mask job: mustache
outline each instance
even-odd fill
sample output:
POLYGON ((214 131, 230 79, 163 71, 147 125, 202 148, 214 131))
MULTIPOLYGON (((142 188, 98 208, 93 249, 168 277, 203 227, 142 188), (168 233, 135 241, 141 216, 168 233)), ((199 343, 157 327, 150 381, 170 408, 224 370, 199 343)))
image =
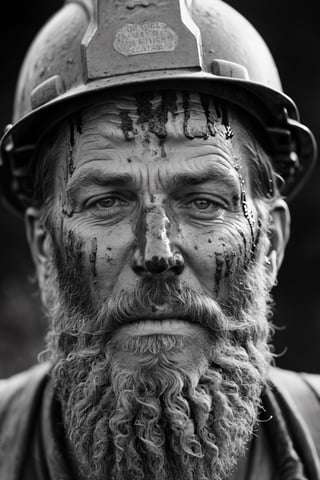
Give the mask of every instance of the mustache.
POLYGON ((59 307, 52 328, 47 337, 47 341, 51 348, 68 355, 81 350, 83 355, 89 356, 100 351, 105 351, 105 347, 111 340, 116 330, 128 324, 144 320, 150 320, 157 321, 174 319, 196 324, 205 328, 209 336, 213 335, 216 339, 226 337, 233 331, 241 328, 240 322, 230 322, 230 317, 222 310, 222 306, 214 299, 208 295, 196 291, 186 286, 176 279, 159 279, 155 278, 141 279, 134 289, 111 295, 100 305, 85 302, 84 293, 91 290, 84 285, 85 280, 80 282, 80 289, 65 278, 60 277, 60 299, 58 303, 59 307))
POLYGON ((131 291, 124 291, 119 294, 112 296, 104 303, 98 316, 98 324, 105 329, 105 333, 109 334, 121 326, 141 320, 154 320, 175 319, 187 321, 191 323, 196 323, 216 333, 232 329, 230 323, 218 302, 209 296, 195 291, 183 285, 175 279, 168 279, 164 280, 156 279, 144 279, 131 291))

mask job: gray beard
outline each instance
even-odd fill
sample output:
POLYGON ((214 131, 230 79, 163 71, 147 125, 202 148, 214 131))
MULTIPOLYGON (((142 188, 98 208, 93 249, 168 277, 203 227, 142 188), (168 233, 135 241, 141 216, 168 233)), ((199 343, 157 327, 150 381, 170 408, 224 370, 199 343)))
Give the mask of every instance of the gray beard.
POLYGON ((271 357, 268 341, 270 330, 267 319, 268 311, 268 297, 263 264, 252 263, 230 287, 230 300, 222 307, 213 299, 182 287, 177 280, 142 282, 136 290, 120 298, 111 298, 97 311, 89 297, 85 302, 83 295, 91 290, 82 284, 76 284, 75 279, 86 278, 79 272, 77 263, 66 265, 56 254, 54 272, 47 288, 52 326, 48 338, 48 351, 52 366, 52 375, 57 394, 62 405, 65 429, 77 462, 85 477, 90 479, 137 480, 151 479, 164 480, 223 480, 230 475, 240 456, 244 454, 257 419, 261 392, 265 384, 271 357), (196 335, 152 335, 122 339, 113 334, 118 327, 149 311, 170 305, 201 327, 196 335), (238 285, 242 285, 240 297, 238 285))

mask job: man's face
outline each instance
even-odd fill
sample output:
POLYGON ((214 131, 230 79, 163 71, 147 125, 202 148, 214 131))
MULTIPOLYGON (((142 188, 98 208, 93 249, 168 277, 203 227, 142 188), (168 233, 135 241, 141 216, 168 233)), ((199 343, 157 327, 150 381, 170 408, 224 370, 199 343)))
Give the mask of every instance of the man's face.
MULTIPOLYGON (((68 152, 58 158, 55 201, 53 211, 55 239, 66 259, 76 244, 81 251, 81 265, 95 303, 100 304, 111 296, 129 293, 139 285, 142 279, 178 279, 182 286, 186 286, 201 294, 207 294, 221 301, 227 301, 231 282, 240 261, 249 262, 259 234, 258 214, 252 200, 247 163, 241 152, 241 144, 247 140, 236 134, 234 140, 227 139, 227 130, 216 117, 216 133, 212 137, 199 97, 194 95, 188 121, 180 98, 180 112, 168 112, 166 124, 156 112, 161 106, 161 97, 154 101, 154 114, 141 112, 147 101, 143 98, 139 101, 123 99, 84 113, 79 123, 70 125, 68 152)), ((137 326, 130 326, 130 334, 151 333, 167 333, 185 328, 182 323, 146 322, 150 318, 159 316, 156 311, 137 326)), ((165 318, 174 320, 172 309, 169 305, 165 318)))
POLYGON ((52 265, 55 281, 50 276, 43 288, 49 290, 52 324, 49 345, 54 366, 53 373, 64 409, 65 424, 79 462, 97 479, 106 471, 112 471, 115 478, 129 478, 166 478, 199 478, 201 474, 217 479, 227 475, 244 449, 255 422, 260 394, 269 361, 267 313, 267 280, 264 261, 268 246, 265 211, 252 199, 248 163, 243 145, 252 141, 236 114, 198 95, 168 95, 121 97, 85 111, 70 122, 60 135, 56 171, 55 192, 49 222, 53 248, 52 265))

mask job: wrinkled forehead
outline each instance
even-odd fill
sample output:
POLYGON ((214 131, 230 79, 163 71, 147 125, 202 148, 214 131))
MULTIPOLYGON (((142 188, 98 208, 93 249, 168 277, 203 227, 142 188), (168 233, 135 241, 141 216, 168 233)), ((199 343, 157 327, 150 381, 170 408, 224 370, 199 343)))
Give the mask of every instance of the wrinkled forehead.
POLYGON ((130 141, 139 138, 142 129, 145 135, 152 134, 161 139, 179 139, 183 141, 199 138, 206 140, 217 135, 217 139, 229 140, 233 139, 233 143, 240 144, 252 143, 253 137, 252 129, 245 114, 232 105, 212 96, 191 92, 163 91, 165 92, 147 92, 134 95, 124 95, 109 99, 89 107, 80 113, 83 132, 108 137, 115 139, 119 137, 130 141))
POLYGON ((56 173, 61 166, 66 172, 65 176, 68 183, 74 171, 97 160, 113 158, 113 163, 108 165, 108 169, 112 166, 119 168, 117 161, 132 156, 142 162, 160 159, 159 166, 173 165, 178 158, 193 159, 203 158, 208 154, 214 159, 216 151, 227 168, 236 169, 240 166, 243 174, 256 195, 261 185, 268 196, 273 180, 272 167, 256 135, 256 127, 247 114, 240 109, 215 97, 188 91, 164 91, 162 92, 140 92, 136 94, 124 94, 100 100, 70 117, 64 122, 59 131, 47 145, 49 155, 42 155, 44 162, 51 157, 56 173))

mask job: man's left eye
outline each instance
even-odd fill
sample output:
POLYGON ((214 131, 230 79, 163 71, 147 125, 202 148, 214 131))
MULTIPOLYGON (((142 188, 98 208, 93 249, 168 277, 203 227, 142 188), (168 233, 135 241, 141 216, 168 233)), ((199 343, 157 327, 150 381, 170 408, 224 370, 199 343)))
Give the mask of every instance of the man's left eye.
POLYGON ((118 199, 114 197, 109 197, 107 198, 103 198, 96 201, 95 204, 96 206, 104 208, 111 208, 115 206, 115 205, 119 203, 119 199, 118 199))
POLYGON ((204 199, 196 199, 191 202, 197 209, 202 210, 206 210, 214 205, 214 203, 212 200, 204 199))
POLYGON ((223 199, 217 197, 201 196, 194 195, 186 199, 180 204, 185 214, 187 214, 191 219, 200 220, 213 220, 219 217, 228 207, 226 203, 223 199))
POLYGON ((192 200, 188 201, 186 205, 187 207, 195 210, 200 212, 213 211, 222 208, 222 206, 219 202, 212 199, 201 197, 197 198, 193 198, 192 200))

